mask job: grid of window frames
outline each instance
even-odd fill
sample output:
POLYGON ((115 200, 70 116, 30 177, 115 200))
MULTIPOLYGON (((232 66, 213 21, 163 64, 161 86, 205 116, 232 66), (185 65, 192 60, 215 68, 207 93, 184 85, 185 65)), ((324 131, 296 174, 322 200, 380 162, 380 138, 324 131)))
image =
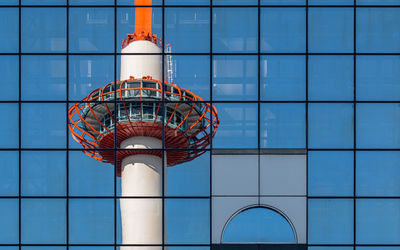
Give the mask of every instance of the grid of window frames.
MULTIPOLYGON (((175 83, 194 92, 217 107, 221 124, 211 148, 238 149, 307 149, 307 193, 308 249, 400 250, 400 69, 400 0, 153 0, 153 32, 172 45, 175 83)), ((83 154, 80 145, 74 141, 67 129, 67 109, 95 89, 118 79, 120 67, 120 49, 122 39, 134 30, 134 15, 133 0, 0 0, 0 68, 1 78, 0 105, 2 109, 0 151, 2 161, 0 172, 0 250, 33 249, 62 250, 119 249, 121 244, 121 225, 119 207, 120 181, 112 164, 102 164, 83 154)), ((169 249, 211 249, 212 191, 212 153, 209 148, 206 154, 191 162, 168 169, 168 180, 163 203, 169 249)))

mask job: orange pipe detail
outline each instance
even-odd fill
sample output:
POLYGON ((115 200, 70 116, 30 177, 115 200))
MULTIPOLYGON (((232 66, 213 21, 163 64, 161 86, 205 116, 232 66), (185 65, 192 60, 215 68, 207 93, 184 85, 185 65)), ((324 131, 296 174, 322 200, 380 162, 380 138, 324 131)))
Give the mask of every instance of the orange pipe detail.
MULTIPOLYGON (((148 35, 152 33, 152 7, 136 7, 135 10, 135 33, 137 34, 141 34, 148 35)), ((146 5, 152 5, 152 0, 135 0, 135 6, 146 5)))

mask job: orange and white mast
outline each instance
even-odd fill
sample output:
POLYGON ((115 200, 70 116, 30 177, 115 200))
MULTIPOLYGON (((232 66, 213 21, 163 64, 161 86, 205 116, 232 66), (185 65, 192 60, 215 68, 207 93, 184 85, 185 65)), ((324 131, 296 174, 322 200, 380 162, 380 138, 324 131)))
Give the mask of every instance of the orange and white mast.
MULTIPOLYGON (((162 245, 163 209, 162 202, 163 190, 162 186, 165 182, 162 180, 163 172, 163 167, 161 155, 136 154, 123 158, 121 165, 121 195, 129 198, 120 198, 122 233, 122 240, 123 244, 162 245)), ((121 67, 120 80, 123 81, 132 78, 139 79, 150 76, 153 79, 162 81, 162 48, 156 36, 152 34, 152 7, 135 7, 135 33, 127 37, 123 44, 121 59, 121 67), (141 55, 131 55, 133 54, 139 53, 141 55)), ((159 149, 161 152, 162 145, 162 141, 157 138, 145 136, 135 136, 122 141, 119 148, 126 149, 159 149)), ((162 246, 126 246, 120 248, 126 250, 161 250, 162 246)), ((135 0, 135 5, 151 5, 153 0, 135 0)), ((164 167, 164 175, 165 177, 167 168, 164 167)), ((164 159, 166 163, 166 154, 164 159)))

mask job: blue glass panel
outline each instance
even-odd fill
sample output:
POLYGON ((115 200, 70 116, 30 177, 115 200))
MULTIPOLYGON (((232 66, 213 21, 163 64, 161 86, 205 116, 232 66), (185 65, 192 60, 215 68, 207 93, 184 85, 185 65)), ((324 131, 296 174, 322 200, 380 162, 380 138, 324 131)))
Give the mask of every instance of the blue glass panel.
POLYGON ((260 21, 261 29, 261 52, 280 52, 291 53, 298 52, 296 53, 305 52, 306 44, 306 13, 304 8, 262 8, 261 11, 260 21))
POLYGON ((70 243, 75 244, 114 244, 114 199, 70 199, 69 220, 69 229, 70 243))
POLYGON ((19 12, 18 8, 0 8, 0 34, 2 34, 0 37, 0 53, 14 53, 19 51, 19 12))
POLYGON ((19 188, 19 161, 18 157, 19 155, 17 151, 0 151, 0 159, 2 159, 2 165, 0 168, 0 196, 18 196, 19 188))
POLYGON ((21 157, 21 188, 22 195, 28 196, 30 195, 35 196, 60 196, 65 195, 66 191, 66 153, 62 151, 23 151, 21 157))
POLYGON ((39 0, 41 1, 35 0, 21 0, 21 4, 24 5, 66 5, 66 0, 39 0))
POLYGON ((261 5, 305 5, 305 0, 261 0, 261 5))
POLYGON ((257 104, 220 103, 215 105, 218 112, 218 116, 220 123, 218 130, 218 134, 213 138, 213 148, 257 148, 258 125, 257 124, 257 104))
POLYGON ((309 0, 309 5, 352 5, 354 4, 354 0, 309 0))
POLYGON ((179 55, 175 55, 171 57, 176 68, 174 71, 173 80, 174 83, 183 88, 190 90, 205 100, 210 100, 210 57, 208 56, 179 55))
POLYGON ((308 203, 308 229, 309 243, 314 244, 353 244, 353 199, 310 199, 308 203))
POLYGON ((22 8, 21 21, 22 26, 21 33, 21 44, 22 52, 38 53, 65 52, 66 50, 66 35, 67 31, 66 16, 66 8, 22 8))
MULTIPOLYGON (((69 0, 71 5, 114 5, 114 0, 69 0)), ((130 3, 133 5, 133 2, 130 3)))
POLYGON ((21 206, 21 238, 23 244, 66 244, 66 199, 23 199, 21 206))
POLYGON ((305 100, 305 78, 306 74, 305 69, 305 56, 287 56, 273 55, 271 56, 262 56, 261 59, 261 98, 262 100, 283 101, 293 100, 294 101, 305 100))
POLYGON ((308 117, 309 124, 308 131, 309 143, 309 147, 314 148, 352 148, 354 139, 354 115, 353 104, 347 103, 311 103, 309 106, 309 119, 308 117))
POLYGON ((17 5, 19 4, 19 0, 2 0, 4 1, 0 2, 0 6, 3 5, 17 5))
POLYGON ((364 103, 362 104, 357 104, 357 128, 356 132, 357 138, 357 147, 362 148, 400 148, 400 128, 397 123, 400 119, 400 104, 392 103, 378 103, 370 104, 364 103))
POLYGON ((356 220, 357 224, 356 228, 357 244, 400 244, 400 199, 358 199, 356 205, 356 213, 357 215, 356 220))
MULTIPOLYGON (((112 246, 69 246, 69 249, 74 250, 114 250, 116 249, 112 246)), ((124 248, 119 248, 122 249, 124 248)))
POLYGON ((213 0, 213 5, 256 5, 258 4, 258 0, 213 0))
POLYGON ((354 153, 350 151, 308 151, 308 195, 313 196, 353 196, 354 157, 354 153))
POLYGON ((399 5, 400 3, 400 1, 398 0, 357 0, 357 5, 399 5))
POLYGON ((396 101, 400 100, 400 85, 398 84, 400 81, 400 71, 398 70, 400 67, 400 56, 358 56, 357 59, 357 99, 364 101, 396 101))
POLYGON ((308 94, 309 100, 326 101, 346 101, 353 100, 354 96, 354 69, 353 56, 309 56, 308 67, 309 76, 308 87, 308 94))
POLYGON ((308 250, 352 250, 355 248, 351 247, 346 247, 342 246, 338 247, 332 246, 318 246, 313 247, 308 247, 308 250))
POLYGON ((19 248, 17 245, 16 247, 12 246, 0 246, 0 250, 19 250, 19 248))
POLYGON ((166 194, 169 196, 210 196, 210 154, 207 152, 201 156, 189 162, 177 165, 168 169, 167 178, 167 183, 166 194))
POLYGON ((18 199, 0 199, 0 222, 1 220, 0 227, 0 244, 18 244, 19 240, 19 204, 18 199))
POLYGON ((266 148, 304 148, 306 139, 305 110, 305 105, 303 104, 275 103, 261 104, 261 115, 262 119, 261 124, 261 147, 266 148))
POLYGON ((209 5, 210 3, 210 1, 208 0, 189 0, 191 1, 183 0, 165 0, 165 5, 209 5))
POLYGON ((354 45, 353 36, 354 10, 350 8, 310 8, 309 13, 309 52, 353 52, 354 45))
POLYGON ((168 235, 167 239, 168 244, 209 244, 210 231, 210 207, 208 199, 166 199, 165 204, 165 212, 166 224, 168 235))
POLYGON ((102 163, 88 156, 82 152, 78 151, 71 151, 69 154, 69 194, 72 196, 114 196, 114 167, 110 164, 102 163))
POLYGON ((70 30, 69 43, 71 52, 98 52, 102 53, 107 52, 114 52, 114 8, 70 8, 69 28, 70 30))
POLYGON ((107 84, 115 81, 114 72, 114 57, 105 55, 93 55, 89 56, 85 55, 73 55, 69 57, 69 98, 73 100, 77 101, 81 100, 90 94, 94 90, 98 88, 103 87, 107 84))
POLYGON ((233 218, 226 227, 222 239, 223 243, 251 243, 255 242, 260 243, 272 243, 276 242, 283 243, 292 243, 296 242, 295 235, 291 226, 287 220, 280 214, 270 209, 264 208, 251 208, 240 213, 233 218))
MULTIPOLYGON (((20 248, 23 250, 66 250, 67 248, 63 246, 24 246, 20 248)), ((71 248, 70 246, 69 248, 71 248)))
POLYGON ((1 103, 0 108, 3 114, 0 118, 0 139, 1 137, 0 144, 0 148, 18 148, 19 140, 19 134, 18 130, 19 124, 18 119, 19 121, 18 114, 18 104, 1 103))
POLYGON ((2 90, 0 93, 0 100, 18 100, 19 90, 19 60, 18 56, 0 56, 0 74, 2 77, 2 90))
POLYGON ((172 48, 172 52, 209 52, 210 46, 210 12, 208 8, 167 8, 165 11, 165 44, 171 44, 172 48))
POLYGON ((22 142, 22 147, 29 148, 64 148, 66 145, 66 109, 65 104, 57 103, 27 103, 22 105, 22 120, 21 124, 22 142))
MULTIPOLYGON (((127 7, 123 8, 117 8, 117 41, 116 48, 117 52, 120 52, 123 39, 126 39, 128 34, 133 34, 135 31, 135 7, 127 7)), ((153 15, 152 18, 152 30, 153 34, 157 35, 157 37, 162 39, 163 31, 162 33, 163 17, 162 8, 153 7, 152 10, 153 15)), ((133 6, 133 0, 128 0, 127 5, 133 6)), ((153 5, 158 4, 153 0, 153 5)), ((161 0, 159 0, 159 4, 161 5, 161 0)), ((164 28, 167 29, 167 27, 164 28)), ((174 46, 174 44, 171 45, 174 46)))
POLYGON ((376 53, 391 52, 400 52, 400 38, 399 34, 400 30, 400 26, 396 24, 400 22, 400 8, 360 8, 357 12, 357 28, 356 26, 357 34, 357 52, 372 52, 376 53))
POLYGON ((357 174, 357 195, 362 196, 400 196, 400 182, 398 181, 400 178, 400 170, 399 166, 400 158, 400 152, 384 151, 361 151, 357 153, 357 168, 356 166, 357 174))
POLYGON ((376 247, 366 246, 364 247, 356 247, 356 250, 400 250, 400 247, 382 246, 376 247))
POLYGON ((61 55, 57 56, 53 55, 49 56, 47 55, 22 56, 21 67, 21 74, 22 76, 21 81, 22 89, 21 94, 23 100, 65 100, 66 96, 66 56, 61 55))
POLYGON ((258 79, 257 75, 258 69, 257 56, 244 56, 237 55, 233 56, 214 56, 213 65, 213 100, 257 100, 258 92, 258 79))
POLYGON ((257 44, 257 8, 215 8, 213 11, 213 52, 257 52, 258 45, 257 44))

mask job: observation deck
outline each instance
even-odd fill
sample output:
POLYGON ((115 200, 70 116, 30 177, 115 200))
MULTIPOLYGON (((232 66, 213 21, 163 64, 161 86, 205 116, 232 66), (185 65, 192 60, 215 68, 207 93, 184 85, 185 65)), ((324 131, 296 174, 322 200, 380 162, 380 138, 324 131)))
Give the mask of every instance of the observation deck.
POLYGON ((161 149, 155 150, 117 150, 117 160, 114 159, 114 151, 104 150, 118 148, 123 140, 136 136, 147 136, 165 140, 165 149, 189 149, 187 150, 167 150, 167 165, 171 166, 194 159, 204 153, 206 148, 210 143, 210 139, 215 133, 219 123, 216 108, 188 90, 181 88, 171 83, 154 80, 150 77, 139 79, 131 78, 127 80, 109 84, 92 92, 79 103, 74 104, 69 110, 70 129, 75 140, 83 145, 86 154, 102 162, 116 163, 119 172, 121 160, 127 156, 137 154, 149 154, 161 156, 161 149), (113 145, 115 136, 117 145, 113 145))

